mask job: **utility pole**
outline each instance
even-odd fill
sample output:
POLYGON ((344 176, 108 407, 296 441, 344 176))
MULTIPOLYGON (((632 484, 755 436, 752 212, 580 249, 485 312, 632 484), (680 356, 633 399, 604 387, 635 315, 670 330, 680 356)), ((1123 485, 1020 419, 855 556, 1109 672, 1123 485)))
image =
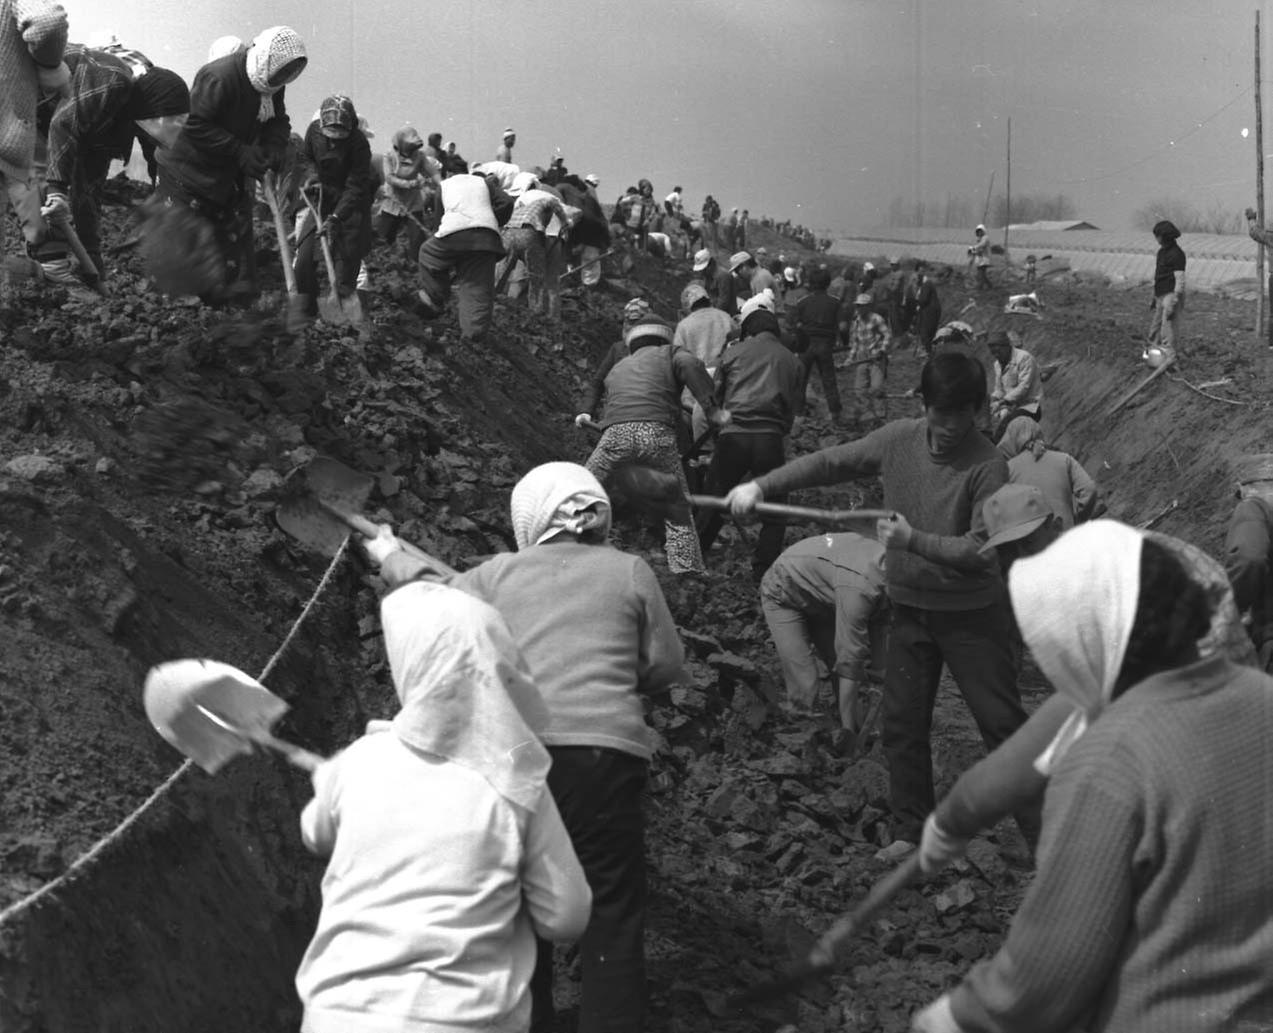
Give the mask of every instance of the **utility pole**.
POLYGON ((981 221, 983 224, 987 222, 993 187, 995 173, 993 169, 988 184, 985 203, 983 210, 983 217, 981 221))
POLYGON ((1009 232, 1009 225, 1011 221, 1011 117, 1007 121, 1007 154, 1005 218, 1003 247, 1004 251, 1005 264, 1007 264, 1009 232))
MULTIPOLYGON (((1262 230, 1265 225, 1263 132, 1261 89, 1261 54, 1260 13, 1258 8, 1255 13, 1255 25, 1254 40, 1255 46, 1254 63, 1255 129, 1257 160, 1256 176, 1257 222, 1262 230)), ((1264 339, 1266 318, 1265 301, 1265 246, 1257 242, 1257 307, 1256 330, 1257 338, 1264 339)))

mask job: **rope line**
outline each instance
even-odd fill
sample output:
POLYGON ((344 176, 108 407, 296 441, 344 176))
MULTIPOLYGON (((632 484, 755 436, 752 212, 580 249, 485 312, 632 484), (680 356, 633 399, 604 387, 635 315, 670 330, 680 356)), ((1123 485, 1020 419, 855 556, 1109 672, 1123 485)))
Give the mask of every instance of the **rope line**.
MULTIPOLYGON (((108 849, 122 838, 194 765, 191 760, 187 759, 114 829, 77 858, 61 875, 0 912, 0 929, 50 894, 77 877, 108 849)), ((280 645, 267 662, 257 680, 264 681, 292 642, 319 599, 331 581, 339 564, 347 553, 351 537, 346 536, 307 603, 280 645)))

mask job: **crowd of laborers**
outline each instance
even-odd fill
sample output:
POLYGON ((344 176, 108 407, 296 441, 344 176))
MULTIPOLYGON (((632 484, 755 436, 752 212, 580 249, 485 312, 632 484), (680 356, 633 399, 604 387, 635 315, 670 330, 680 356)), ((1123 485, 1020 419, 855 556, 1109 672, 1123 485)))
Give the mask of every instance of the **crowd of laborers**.
MULTIPOLYGON (((811 710, 829 679, 844 726, 860 724, 859 689, 871 670, 878 671, 892 808, 889 859, 917 852, 927 873, 955 860, 977 832, 1011 813, 1037 854, 1037 873, 1002 948, 913 1020, 918 1031, 1187 1031, 1263 1028, 1273 1021, 1273 812, 1269 800, 1273 684, 1255 665, 1251 638, 1268 634, 1267 504, 1242 505, 1232 533, 1233 577, 1193 545, 1103 518, 1091 478, 1042 436, 1042 370, 1007 334, 992 334, 993 389, 967 324, 941 324, 940 290, 926 270, 802 268, 746 251, 746 212, 722 228, 713 208, 675 327, 634 299, 581 424, 603 403, 600 439, 587 464, 548 462, 520 479, 509 500, 516 548, 459 575, 385 529, 362 545, 385 585, 381 626, 401 711, 318 769, 300 835, 329 861, 317 929, 296 978, 308 1032, 553 1028, 553 941, 580 940, 582 1033, 645 1028, 643 791, 655 743, 641 701, 683 678, 684 651, 652 567, 609 544, 611 501, 602 480, 624 462, 646 464, 689 486, 681 452, 688 392, 690 435, 716 437, 706 481, 739 519, 802 488, 878 475, 889 515, 864 534, 819 535, 785 549, 783 525, 764 525, 754 564, 793 710, 811 710), (916 395, 924 415, 888 421, 873 405, 848 442, 786 461, 787 443, 817 365, 829 416, 840 413, 833 353, 847 344, 855 399, 881 401, 889 354, 911 335, 924 362, 916 395), (989 754, 935 801, 929 732, 942 667, 949 669, 976 720, 989 754), (1026 647, 1057 693, 1027 721, 1016 682, 1026 647)), ((289 135, 282 92, 306 66, 303 42, 282 26, 209 61, 187 95, 179 78, 139 61, 67 48, 67 18, 55 4, 0 3, 0 71, 5 87, 0 171, 32 248, 73 242, 44 223, 70 208, 87 249, 102 153, 117 156, 139 126, 155 143, 156 197, 208 221, 229 258, 227 284, 250 272, 251 181, 282 169, 289 135), (40 90, 50 97, 47 196, 32 202, 40 90), (86 127, 112 126, 114 152, 86 127)), ((565 190, 511 165, 512 131, 496 161, 465 172, 455 150, 399 132, 384 180, 402 203, 379 210, 383 236, 420 226, 421 305, 440 310, 454 278, 467 336, 481 336, 498 263, 507 249, 542 270, 539 234, 555 219, 572 225, 565 190), (435 209, 414 208, 416 178, 436 185, 435 209)), ((327 176, 360 176, 367 138, 347 97, 327 98, 302 141, 320 185, 309 230, 365 243, 368 209, 347 207, 327 176)), ((668 523, 668 569, 698 574, 722 523, 711 517, 668 523)), ((615 206, 625 232, 650 233, 645 183, 615 206)), ((351 243, 341 281, 357 286, 351 243)))

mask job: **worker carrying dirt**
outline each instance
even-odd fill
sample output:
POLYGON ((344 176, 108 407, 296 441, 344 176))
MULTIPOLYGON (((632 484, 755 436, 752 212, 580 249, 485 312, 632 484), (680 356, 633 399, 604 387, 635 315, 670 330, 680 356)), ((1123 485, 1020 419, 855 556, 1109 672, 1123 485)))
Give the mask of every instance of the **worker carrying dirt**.
POLYGON ((445 311, 452 283, 456 289, 458 317, 462 339, 476 343, 483 340, 491 324, 494 305, 496 263, 506 254, 499 233, 512 214, 513 198, 506 193, 495 176, 469 174, 449 176, 441 182, 440 194, 443 213, 437 232, 422 244, 419 253, 419 272, 424 285, 417 295, 422 316, 435 319, 445 311))
POLYGON ((870 429, 883 423, 887 414, 887 400, 884 396, 888 362, 888 352, 892 342, 892 337, 886 320, 874 310, 872 294, 861 293, 856 296, 851 314, 841 309, 839 332, 848 342, 848 354, 838 368, 851 368, 853 372, 853 402, 851 422, 870 429))
MULTIPOLYGON (((451 579, 450 584, 495 607, 505 618, 543 700, 547 717, 538 733, 553 762, 547 780, 593 892, 593 912, 579 943, 582 974, 577 1029, 582 1033, 641 1033, 645 1028, 646 986, 643 943, 647 901, 643 803, 656 737, 645 721, 645 701, 683 679, 684 651, 657 577, 645 561, 609 546, 610 501, 597 479, 577 463, 551 462, 531 469, 512 490, 510 510, 517 552, 501 554, 451 579)), ((534 1003, 533 1029, 553 1029, 553 958, 550 937, 541 940, 532 988, 534 1003)), ((401 574, 410 573, 412 558, 400 553, 401 574)))
MULTIPOLYGON (((1273 927, 1268 888, 1273 878, 1273 853, 1240 845, 1273 842, 1273 811, 1268 802, 1268 741, 1273 732, 1273 680, 1217 651, 1207 656, 1200 645, 1216 626, 1212 598, 1173 550, 1117 521, 1096 521, 1068 532, 1042 554, 1017 562, 1008 578, 1013 608, 1031 654, 1058 692, 1034 717, 1054 709, 1065 715, 1050 737, 1022 743, 1033 722, 1002 749, 1015 755, 995 771, 997 791, 1019 797, 1023 783, 1036 792, 1046 778, 1047 794, 1037 871, 998 954, 974 967, 957 986, 915 1017, 911 1028, 922 1033, 955 1033, 972 1029, 1025 1033, 1060 1033, 1080 1027, 1093 1033, 1153 1033, 1170 1030, 1210 1033, 1266 1026, 1273 1013, 1273 927)), ((932 834, 919 855, 930 868, 950 855, 932 834)))
POLYGON ((307 1032, 473 1027, 527 1030, 532 1012, 529 986, 536 959, 536 939, 575 940, 589 919, 591 892, 547 782, 551 759, 538 737, 548 721, 547 709, 507 626, 493 607, 458 589, 420 580, 401 582, 393 567, 400 543, 391 535, 366 541, 392 589, 381 602, 381 621, 390 670, 401 708, 391 721, 371 721, 366 734, 314 773, 315 796, 301 815, 301 836, 309 850, 330 859, 322 886, 322 905, 315 932, 295 977, 307 1032))
MULTIPOLYGON (((732 490, 728 497, 731 511, 740 516, 771 495, 868 476, 881 476, 885 506, 897 515, 877 523, 877 535, 886 548, 887 590, 892 603, 883 704, 883 743, 889 769, 894 841, 884 856, 901 857, 915 846, 934 801, 930 741, 932 711, 944 663, 977 721, 986 749, 994 749, 1025 722, 1011 647, 1011 620, 995 555, 981 550, 987 538, 982 504, 1007 481, 1007 462, 974 425, 986 395, 984 368, 975 360, 959 353, 939 354, 925 364, 920 378, 924 417, 893 422, 856 441, 815 452, 732 490)), ((1028 809, 1017 816, 1026 840, 1034 840, 1038 814, 1028 809)))
POLYGON ((1032 486, 1040 490, 1050 510, 1057 515, 1064 530, 1102 515, 1107 510, 1096 484, 1073 456, 1048 447, 1041 427, 1027 416, 1012 419, 998 444, 1008 461, 1010 483, 1032 486))
POLYGON ((41 105, 41 131, 47 138, 47 192, 41 214, 53 225, 48 243, 38 252, 48 279, 72 283, 67 247, 58 228, 68 218, 94 268, 81 270, 82 277, 92 287, 105 277, 100 226, 101 195, 112 159, 127 163, 132 153, 134 138, 143 139, 143 154, 154 160, 156 146, 172 146, 190 111, 190 93, 181 77, 168 69, 152 67, 141 72, 110 53, 72 45, 67 48, 66 62, 71 74, 68 96, 51 105, 41 105))
POLYGON ((1181 318, 1184 309, 1186 281, 1186 255, 1177 243, 1181 233, 1170 220, 1161 220, 1155 224, 1152 232, 1160 247, 1156 255, 1151 318, 1147 336, 1147 345, 1141 357, 1147 360, 1151 359, 1151 349, 1159 349, 1158 364, 1175 358, 1179 342, 1181 318))
POLYGON ((1043 388, 1040 369, 1032 353, 1014 345, 1007 331, 1001 329, 991 332, 986 344, 994 360, 994 387, 990 395, 993 436, 996 442, 1010 421, 1019 416, 1026 416, 1037 421, 1042 417, 1043 388))
MULTIPOLYGON (((43 92, 65 96, 69 86, 69 71, 63 60, 68 38, 68 21, 64 8, 48 0, 29 0, 20 4, 7 2, 0 6, 0 189, 4 190, 16 215, 28 252, 44 242, 49 230, 40 212, 41 200, 35 177, 37 105, 43 92)), ((0 244, 4 243, 3 227, 9 220, 0 218, 0 244)))
MULTIPOLYGON (((721 496, 748 477, 755 478, 785 464, 785 439, 804 410, 803 370, 799 360, 781 340, 779 323, 772 307, 772 296, 767 290, 749 299, 742 307, 741 339, 726 349, 715 372, 717 405, 730 413, 731 419, 719 432, 705 480, 708 494, 721 496)), ((752 558, 752 576, 758 580, 781 553, 786 524, 780 520, 763 523, 752 558)), ((701 549, 706 555, 724 524, 722 510, 701 510, 696 521, 701 549)))
POLYGON ((978 224, 974 232, 975 242, 967 248, 970 263, 975 267, 975 289, 986 290, 993 288, 988 273, 990 264, 989 253, 990 244, 986 229, 983 224, 978 224))
POLYGON ((834 363, 834 352, 839 333, 839 302, 829 294, 830 277, 828 269, 815 268, 809 276, 809 293, 797 302, 789 312, 789 320, 792 328, 796 351, 800 357, 802 369, 802 396, 807 406, 807 391, 811 373, 816 367, 820 380, 823 396, 830 417, 837 425, 842 422, 843 416, 834 363))
MULTIPOLYGON (((684 349, 672 348, 673 328, 659 316, 649 315, 637 320, 623 335, 630 355, 617 363, 606 376, 603 433, 585 466, 603 485, 614 468, 625 461, 643 464, 676 477, 682 492, 688 495, 688 486, 678 447, 677 431, 681 421, 681 393, 687 386, 707 413, 708 421, 722 428, 729 423, 730 413, 716 405, 713 382, 702 362, 684 349)), ((665 546, 669 571, 675 574, 706 572, 697 534, 690 520, 671 515, 665 522, 665 546)), ((576 424, 582 426, 592 412, 582 412, 576 416, 576 424)))
MULTIPOLYGON (((308 62, 305 45, 297 33, 287 26, 277 26, 261 32, 247 49, 212 61, 198 69, 191 89, 189 118, 172 145, 161 148, 157 155, 159 170, 155 196, 164 208, 192 214, 196 223, 210 226, 211 234, 200 234, 195 238, 213 250, 208 259, 225 270, 204 296, 250 298, 258 293, 252 213, 253 188, 249 184, 283 165, 292 128, 285 104, 286 86, 298 78, 308 62)), ((153 231, 163 234, 163 221, 153 231)))
POLYGON ((884 572, 885 547, 873 538, 850 532, 812 536, 784 550, 765 574, 760 587, 761 607, 782 668, 788 708, 797 715, 814 716, 826 670, 832 681, 841 727, 856 733, 862 724, 861 689, 869 677, 876 682, 882 678, 889 609, 884 572))
POLYGON ((326 235, 333 257, 338 282, 330 286, 344 296, 353 295, 362 261, 370 250, 372 237, 371 216, 371 147, 360 129, 353 101, 344 95, 332 95, 322 100, 319 117, 308 126, 299 160, 304 170, 302 188, 318 212, 319 223, 308 210, 299 230, 295 264, 297 291, 305 297, 309 315, 317 313, 317 262, 319 238, 326 235))

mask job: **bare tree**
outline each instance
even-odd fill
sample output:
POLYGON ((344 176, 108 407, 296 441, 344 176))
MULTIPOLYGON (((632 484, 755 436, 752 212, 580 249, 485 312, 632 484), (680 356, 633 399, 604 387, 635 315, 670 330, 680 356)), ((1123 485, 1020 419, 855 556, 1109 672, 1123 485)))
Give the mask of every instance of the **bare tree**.
POLYGON ((1183 233, 1230 234, 1245 234, 1245 222, 1243 214, 1230 209, 1217 199, 1212 199, 1204 210, 1191 202, 1171 197, 1159 197, 1152 200, 1133 214, 1133 224, 1139 229, 1150 230, 1160 220, 1170 220, 1183 233))

